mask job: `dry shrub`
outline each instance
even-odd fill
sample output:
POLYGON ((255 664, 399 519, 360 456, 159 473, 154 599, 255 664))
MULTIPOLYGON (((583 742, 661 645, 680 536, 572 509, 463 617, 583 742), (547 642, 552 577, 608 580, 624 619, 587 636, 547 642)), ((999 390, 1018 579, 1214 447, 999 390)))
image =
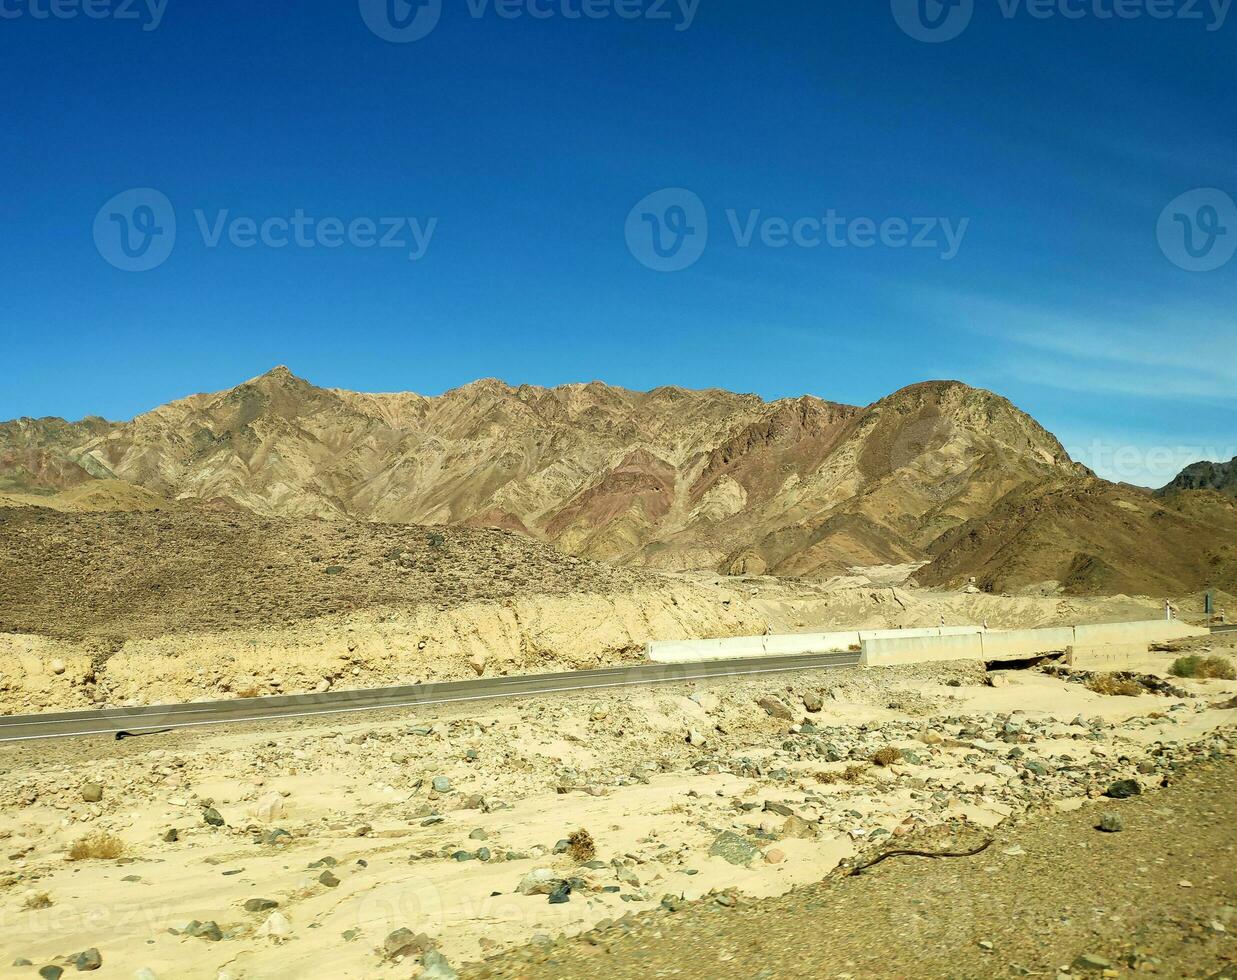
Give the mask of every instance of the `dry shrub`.
POLYGON ((1108 673, 1091 676, 1085 683, 1087 689, 1100 695, 1137 697, 1144 693, 1144 689, 1137 681, 1123 678, 1116 674, 1108 673))
POLYGON ((844 771, 819 771, 814 777, 823 784, 833 784, 841 782, 856 783, 861 781, 866 771, 866 767, 858 764, 847 765, 844 771))
POLYGON ((892 746, 886 746, 873 754, 870 761, 879 766, 890 766, 902 759, 902 751, 892 746))
POLYGON ((1204 657, 1193 655, 1177 659, 1170 668, 1170 673, 1175 676, 1187 678, 1237 680, 1237 674, 1231 661, 1224 657, 1218 656, 1204 657))
POLYGON ((69 852, 69 859, 74 861, 92 859, 113 859, 121 857, 124 852, 124 842, 114 834, 100 831, 80 839, 73 844, 69 852))
POLYGON ((569 853, 576 862, 583 863, 593 860, 596 855, 596 849, 594 841, 587 829, 580 828, 569 836, 569 853))

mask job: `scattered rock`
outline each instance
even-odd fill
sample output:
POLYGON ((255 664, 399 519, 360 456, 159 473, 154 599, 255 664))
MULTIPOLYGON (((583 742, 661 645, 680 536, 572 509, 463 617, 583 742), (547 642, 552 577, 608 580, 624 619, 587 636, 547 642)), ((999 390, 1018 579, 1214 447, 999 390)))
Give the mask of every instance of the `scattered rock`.
POLYGON ((458 974, 449 964, 445 957, 436 950, 427 950, 422 957, 423 971, 420 975, 421 980, 458 980, 458 974))
POLYGON ((227 825, 222 815, 214 807, 205 807, 202 812, 203 819, 206 824, 216 827, 221 827, 227 825))
POLYGON ((1098 829, 1107 833, 1117 833, 1124 831, 1124 824, 1122 820, 1118 815, 1111 813, 1104 813, 1101 818, 1098 829))
POLYGON ((521 880, 517 888, 518 893, 525 896, 543 894, 550 895, 563 880, 553 871, 545 868, 539 868, 528 872, 521 880))
POLYGON ((285 939, 291 936, 293 931, 290 921, 280 912, 274 911, 258 930, 257 935, 275 939, 285 939))
POLYGON ((791 721, 795 721, 795 714, 785 703, 774 697, 767 696, 758 699, 757 703, 769 716, 791 721))
POLYGON ((205 939, 212 942, 222 941, 222 931, 215 921, 200 922, 193 920, 181 930, 182 934, 192 937, 205 939))
POLYGON ((1078 956, 1071 965, 1072 970, 1086 972, 1101 972, 1113 969, 1113 964, 1105 958, 1091 953, 1085 953, 1078 956))
POLYGON ((723 831, 717 837, 710 848, 709 855, 719 857, 735 866, 746 866, 752 863, 760 854, 759 849, 743 838, 731 831, 723 831))
POLYGON ((385 958, 390 960, 424 953, 432 947, 426 934, 414 934, 410 929, 401 928, 390 933, 384 941, 383 950, 385 958))

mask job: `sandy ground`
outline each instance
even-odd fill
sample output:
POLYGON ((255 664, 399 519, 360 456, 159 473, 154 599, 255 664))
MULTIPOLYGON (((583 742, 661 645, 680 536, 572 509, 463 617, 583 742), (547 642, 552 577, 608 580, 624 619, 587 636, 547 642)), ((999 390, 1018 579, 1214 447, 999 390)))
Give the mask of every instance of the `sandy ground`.
POLYGON ((978 830, 934 843, 933 848, 966 850, 993 841, 981 854, 953 859, 893 858, 855 876, 837 872, 824 882, 776 898, 723 904, 713 901, 626 918, 575 940, 526 947, 463 971, 468 978, 674 977, 708 980, 721 976, 773 978, 938 978, 1151 976, 1231 980, 1237 976, 1237 799, 1232 789, 1237 760, 1230 758, 1179 767, 1163 790, 1103 805, 1125 828, 1117 833, 1099 831, 1093 807, 1010 822, 995 832, 978 830))
POLYGON ((1087 806, 1118 779, 1134 779, 1150 793, 1172 768, 1201 755, 1233 755, 1237 709, 1226 707, 1237 683, 1183 681, 1173 696, 1105 697, 1065 679, 1031 671, 986 676, 980 664, 893 669, 847 669, 509 702, 376 714, 343 726, 312 720, 230 730, 199 730, 124 742, 89 740, 0 747, 0 835, 8 860, 0 877, 0 975, 26 976, 95 948, 103 961, 98 976, 132 977, 141 968, 161 978, 404 977, 416 975, 427 946, 456 966, 549 937, 578 934, 626 914, 717 896, 774 897, 819 880, 840 862, 898 839, 911 843, 947 831, 988 828, 1046 810, 1087 806), (101 831, 124 843, 121 858, 68 860, 72 844, 101 831), (595 858, 556 852, 558 842, 584 827, 595 841, 595 858), (867 761, 890 745, 906 753, 884 767, 867 761), (250 899, 266 899, 278 906, 248 912, 250 899), (424 939, 387 942, 401 928, 424 939))

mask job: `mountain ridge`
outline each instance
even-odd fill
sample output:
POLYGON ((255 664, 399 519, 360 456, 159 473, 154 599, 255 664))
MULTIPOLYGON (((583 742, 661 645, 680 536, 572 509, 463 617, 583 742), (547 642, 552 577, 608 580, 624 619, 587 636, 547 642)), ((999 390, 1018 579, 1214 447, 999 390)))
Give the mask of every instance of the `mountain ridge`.
MULTIPOLYGON (((863 407, 807 396, 767 401, 755 395, 666 385, 643 393, 594 381, 546 388, 483 378, 432 397, 410 392, 368 393, 318 387, 281 366, 229 389, 179 398, 126 422, 42 420, 0 423, 0 493, 55 494, 94 480, 120 481, 142 489, 139 501, 196 499, 273 516, 501 527, 547 541, 567 552, 614 563, 672 570, 707 568, 732 573, 827 577, 860 565, 931 561, 927 574, 945 582, 972 571, 948 560, 969 533, 990 543, 1013 528, 1040 489, 1056 486, 1052 519, 1070 526, 1064 508, 1087 512, 1089 485, 1111 486, 1071 459, 1057 438, 1002 396, 955 381, 921 381, 863 407)), ((1124 554, 1103 555, 1102 534, 1091 546, 1122 583, 1160 586, 1164 577, 1140 575, 1139 562, 1124 554)), ((1168 571, 1192 587, 1208 570, 1182 558, 1183 568, 1168 571)), ((1210 520, 1208 508, 1181 517, 1191 529, 1210 520)), ((1060 563, 1035 558, 1026 568, 1055 571, 1060 563)), ((992 548, 971 548, 976 562, 992 548)), ((1108 494, 1135 496, 1115 487, 1108 494)))

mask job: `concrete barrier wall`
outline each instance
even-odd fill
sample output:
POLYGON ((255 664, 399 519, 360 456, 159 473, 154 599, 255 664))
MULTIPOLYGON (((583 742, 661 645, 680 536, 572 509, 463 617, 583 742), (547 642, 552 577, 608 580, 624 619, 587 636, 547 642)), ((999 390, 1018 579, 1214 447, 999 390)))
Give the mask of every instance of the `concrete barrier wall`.
POLYGON ((983 660, 983 637, 978 633, 953 636, 929 636, 909 638, 883 638, 864 640, 862 644, 861 664, 868 666, 877 666, 964 660, 983 660))
POLYGON ((1210 631, 1203 627, 1197 627, 1177 621, 1156 620, 1152 621, 1089 625, 1075 627, 1075 641, 1078 646, 1092 646, 1112 644, 1163 642, 1193 636, 1209 635, 1210 631))
POLYGON ((952 659, 968 659, 990 661, 1017 660, 1050 653, 1064 652, 1071 647, 1092 649, 1108 646, 1142 645, 1144 652, 1147 644, 1209 633, 1206 629, 1172 621, 1151 621, 1020 630, 985 630, 974 626, 909 629, 843 631, 705 640, 659 641, 647 645, 648 659, 661 663, 685 663, 756 657, 838 652, 862 648, 862 663, 875 664, 929 662, 952 659))
POLYGON ((1075 642, 1075 630, 1071 627, 996 631, 982 634, 983 658, 988 661, 1017 660, 1055 652, 1063 652, 1075 642))
POLYGON ((1067 652, 1067 661, 1069 665, 1083 669, 1101 669, 1112 670, 1130 666, 1132 662, 1146 658, 1148 651, 1149 643, 1127 643, 1123 644, 1081 645, 1071 646, 1067 652))

